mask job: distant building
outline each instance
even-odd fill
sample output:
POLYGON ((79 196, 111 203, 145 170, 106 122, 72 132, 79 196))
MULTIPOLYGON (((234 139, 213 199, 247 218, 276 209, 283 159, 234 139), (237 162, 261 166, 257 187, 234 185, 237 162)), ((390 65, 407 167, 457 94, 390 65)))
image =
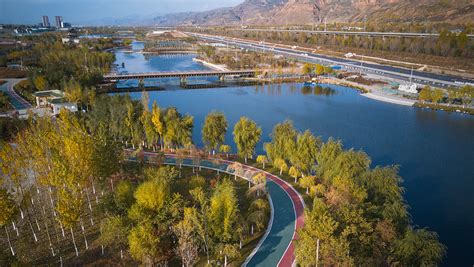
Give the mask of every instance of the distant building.
POLYGON ((39 91, 34 93, 36 100, 36 108, 41 109, 48 109, 54 115, 58 115, 63 108, 68 110, 72 112, 77 112, 78 108, 76 103, 67 102, 62 91, 58 90, 49 90, 45 91, 39 91))
POLYGON ((62 28, 63 24, 63 17, 61 16, 55 16, 56 27, 58 28, 62 28))
POLYGON ((43 27, 50 27, 49 17, 45 15, 46 16, 42 16, 42 21, 43 27))
POLYGON ((417 94, 418 93, 417 86, 415 83, 410 83, 412 84, 400 84, 398 90, 401 91, 413 94, 417 94))
POLYGON ((71 23, 65 22, 61 22, 62 26, 61 24, 61 28, 71 28, 71 23))
POLYGON ((64 44, 71 43, 78 44, 80 43, 80 39, 76 38, 62 38, 62 43, 64 44))

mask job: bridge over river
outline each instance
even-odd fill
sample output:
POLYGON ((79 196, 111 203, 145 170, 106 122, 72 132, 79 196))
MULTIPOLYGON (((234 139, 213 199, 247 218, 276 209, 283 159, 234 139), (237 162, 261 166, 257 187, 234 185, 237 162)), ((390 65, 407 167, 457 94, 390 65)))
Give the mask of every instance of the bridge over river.
POLYGON ((116 82, 122 80, 139 80, 143 83, 143 79, 170 78, 180 78, 181 85, 186 84, 188 77, 206 77, 217 76, 221 81, 227 76, 252 77, 255 77, 255 71, 251 70, 222 71, 210 70, 212 71, 199 71, 177 72, 158 72, 138 73, 116 74, 110 74, 103 77, 104 81, 109 82, 116 82))

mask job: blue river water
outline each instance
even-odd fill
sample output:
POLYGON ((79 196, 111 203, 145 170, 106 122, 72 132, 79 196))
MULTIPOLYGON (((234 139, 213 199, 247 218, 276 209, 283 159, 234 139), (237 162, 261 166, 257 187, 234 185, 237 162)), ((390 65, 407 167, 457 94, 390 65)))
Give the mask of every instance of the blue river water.
MULTIPOLYGON (((180 111, 194 116, 194 140, 197 145, 202 145, 201 130, 205 117, 209 112, 215 110, 224 112, 229 122, 229 128, 226 138, 226 143, 233 144, 231 133, 234 125, 241 116, 246 116, 254 120, 262 127, 263 133, 262 141, 257 146, 257 152, 262 153, 263 143, 270 140, 269 135, 274 125, 287 119, 292 120, 296 128, 302 131, 308 129, 325 140, 331 136, 342 140, 346 148, 362 149, 371 157, 373 166, 395 164, 400 165, 400 173, 403 178, 406 190, 405 197, 409 205, 414 225, 438 232, 441 240, 449 249, 443 265, 450 266, 472 266, 474 262, 474 181, 474 116, 455 114, 390 104, 366 98, 353 89, 329 84, 327 91, 305 89, 302 84, 293 84, 189 90, 177 90, 178 80, 169 79, 163 85, 167 91, 149 92, 150 100, 155 101, 162 107, 176 106, 180 111)), ((125 63, 125 68, 121 71, 136 72, 184 70, 199 70, 207 68, 192 61, 192 55, 182 56, 152 56, 139 53, 128 53, 116 51, 117 64, 125 63)), ((132 93, 132 97, 139 99, 142 93, 132 93)), ((140 49, 143 45, 135 42, 134 49, 140 49)))

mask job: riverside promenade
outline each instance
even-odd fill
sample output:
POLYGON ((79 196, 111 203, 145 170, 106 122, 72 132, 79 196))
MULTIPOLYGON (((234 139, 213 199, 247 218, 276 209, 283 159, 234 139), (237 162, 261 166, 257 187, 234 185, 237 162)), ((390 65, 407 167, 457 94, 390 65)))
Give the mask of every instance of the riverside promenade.
MULTIPOLYGON (((267 178, 267 191, 269 195, 270 205, 272 209, 268 226, 266 232, 256 247, 243 264, 243 266, 292 266, 295 261, 295 243, 297 230, 303 227, 304 219, 304 202, 300 194, 288 183, 277 176, 254 167, 238 163, 242 170, 236 171, 233 167, 237 162, 222 160, 212 160, 202 159, 196 162, 189 158, 185 158, 181 160, 181 166, 195 167, 199 167, 218 171, 239 177, 248 180, 256 173, 263 172, 267 178)), ((169 165, 178 165, 175 154, 166 154, 164 164, 169 165)), ((147 161, 157 156, 157 153, 145 152, 144 155, 147 161)))

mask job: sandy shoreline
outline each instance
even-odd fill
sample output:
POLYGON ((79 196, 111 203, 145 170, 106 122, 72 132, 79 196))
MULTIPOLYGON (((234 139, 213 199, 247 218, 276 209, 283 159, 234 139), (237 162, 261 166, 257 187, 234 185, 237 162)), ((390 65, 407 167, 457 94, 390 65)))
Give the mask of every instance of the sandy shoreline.
POLYGON ((229 71, 229 69, 228 69, 222 65, 219 65, 208 62, 200 59, 194 58, 193 57, 193 61, 203 64, 203 65, 215 70, 220 71, 229 71))
POLYGON ((380 95, 369 92, 370 93, 360 94, 363 96, 376 100, 389 103, 407 106, 413 106, 416 102, 417 101, 407 99, 403 99, 392 97, 388 95, 380 95))

